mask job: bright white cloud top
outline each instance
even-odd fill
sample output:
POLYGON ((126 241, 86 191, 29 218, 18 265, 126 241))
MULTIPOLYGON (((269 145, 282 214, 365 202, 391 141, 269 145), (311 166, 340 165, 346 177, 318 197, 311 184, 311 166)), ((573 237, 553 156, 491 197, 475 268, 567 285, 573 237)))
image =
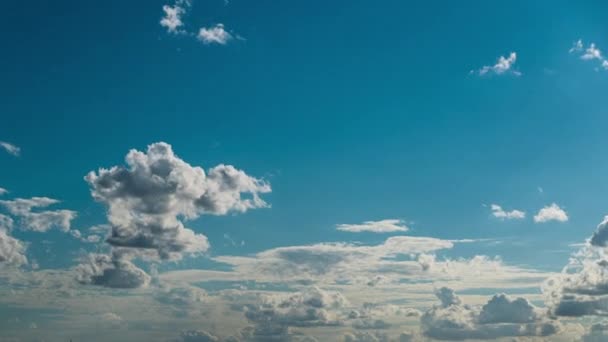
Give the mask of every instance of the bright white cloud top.
POLYGON ((15 145, 8 142, 2 141, 0 141, 0 147, 6 151, 8 153, 14 156, 19 156, 21 152, 21 148, 15 145))
POLYGON ((225 30, 224 25, 221 23, 211 27, 206 27, 200 28, 198 33, 197 38, 205 44, 215 44, 224 45, 234 38, 230 33, 225 30))
POLYGON ((517 52, 512 52, 506 57, 504 56, 500 56, 497 61, 496 64, 492 65, 484 66, 480 69, 471 71, 471 73, 476 73, 481 76, 490 75, 501 75, 510 73, 516 76, 521 76, 521 72, 513 69, 513 67, 517 60, 517 52))
POLYGON ((569 218, 566 211, 559 207, 555 202, 550 205, 546 206, 539 210, 539 211, 534 217, 534 222, 539 223, 544 223, 552 221, 565 222, 569 220, 569 218))

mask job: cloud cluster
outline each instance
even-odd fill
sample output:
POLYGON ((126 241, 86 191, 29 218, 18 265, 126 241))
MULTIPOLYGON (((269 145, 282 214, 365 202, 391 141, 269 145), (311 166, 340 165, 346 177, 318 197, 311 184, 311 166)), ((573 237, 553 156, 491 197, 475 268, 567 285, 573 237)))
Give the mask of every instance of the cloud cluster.
POLYGON ((584 48, 584 42, 580 39, 575 42, 569 52, 580 56, 580 59, 587 61, 591 61, 598 60, 599 64, 604 70, 608 70, 608 61, 603 55, 599 48, 594 43, 590 43, 587 48, 584 48))
POLYGON ((111 227, 111 232, 107 240, 109 244, 116 247, 155 251, 160 259, 180 260, 184 255, 204 252, 210 247, 205 236, 185 227, 181 218, 194 219, 203 214, 224 215, 231 212, 245 212, 251 209, 268 207, 267 203, 260 198, 259 194, 271 192, 271 188, 266 182, 249 176, 244 172, 229 165, 219 165, 206 172, 200 167, 193 167, 175 155, 170 145, 160 142, 148 146, 147 152, 132 150, 126 156, 126 167, 118 166, 89 173, 85 178, 91 188, 92 195, 96 200, 105 204, 108 208, 107 217, 111 227))
POLYGON ((505 211, 500 205, 495 204, 491 204, 492 215, 497 218, 501 219, 505 219, 509 220, 514 219, 524 219, 525 217, 525 212, 518 210, 505 211))
POLYGON ((222 45, 226 45, 229 41, 233 39, 233 35, 225 29, 224 24, 220 23, 209 27, 202 27, 195 33, 190 33, 183 29, 184 25, 183 18, 192 5, 191 0, 176 0, 173 5, 164 5, 163 10, 164 14, 160 21, 160 25, 165 28, 166 28, 168 33, 177 34, 184 34, 192 36, 196 36, 197 39, 206 45, 215 44, 222 45))
POLYGON ((52 228, 58 228, 62 231, 69 232, 72 220, 76 217, 76 212, 69 210, 47 210, 35 211, 34 209, 44 208, 59 203, 59 201, 48 197, 35 197, 28 199, 19 198, 12 200, 0 200, 0 205, 6 208, 10 214, 19 219, 19 227, 24 230, 30 230, 38 232, 45 232, 52 228))
POLYGON ((535 307, 524 298, 511 299, 503 294, 494 295, 483 307, 470 306, 462 303, 461 299, 454 294, 453 290, 446 288, 442 288, 437 291, 437 297, 441 300, 441 305, 437 305, 425 312, 421 319, 421 327, 424 334, 428 337, 441 340, 454 340, 477 339, 486 340, 504 337, 533 336, 548 336, 557 333, 561 327, 558 322, 549 320, 535 307))
POLYGON ((500 75, 510 73, 516 76, 521 76, 521 71, 513 70, 513 66, 516 62, 517 58, 517 54, 515 52, 511 52, 508 57, 500 56, 498 59, 496 64, 492 66, 484 66, 478 70, 471 71, 471 73, 476 73, 481 76, 492 74, 496 75, 500 75))
POLYGON ((2 141, 0 141, 0 148, 4 149, 6 152, 12 155, 17 157, 20 155, 21 151, 20 147, 10 143, 2 141))
POLYGON ((553 204, 546 206, 539 210, 539 211, 534 217, 534 222, 539 223, 543 223, 551 221, 564 222, 569 220, 567 213, 555 203, 551 203, 553 204))
POLYGON ((382 233, 401 232, 405 232, 409 230, 409 229, 402 220, 396 219, 384 219, 386 220, 374 221, 366 221, 360 224, 338 224, 335 229, 342 231, 355 233, 364 232, 382 233))

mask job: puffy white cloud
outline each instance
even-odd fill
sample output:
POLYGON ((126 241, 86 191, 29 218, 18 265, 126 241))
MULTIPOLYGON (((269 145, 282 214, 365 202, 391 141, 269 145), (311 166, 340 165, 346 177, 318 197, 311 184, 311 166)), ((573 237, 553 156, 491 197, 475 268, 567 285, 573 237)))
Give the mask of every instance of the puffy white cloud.
POLYGON ((5 188, 0 187, 0 196, 8 193, 8 190, 4 189, 5 188))
POLYGON ((518 210, 505 211, 500 205, 495 204, 491 204, 492 215, 497 218, 510 220, 513 219, 521 219, 525 218, 525 212, 518 210))
POLYGON ((492 66, 484 66, 480 69, 476 71, 472 71, 472 73, 476 73, 482 76, 490 74, 501 75, 506 73, 510 73, 517 76, 521 76, 521 72, 513 70, 513 66, 516 62, 517 58, 517 54, 515 52, 511 52, 508 57, 500 56, 498 59, 496 64, 492 66))
POLYGON ((396 219, 384 219, 386 220, 374 221, 366 221, 360 224, 339 224, 336 226, 337 230, 356 233, 361 232, 387 233, 394 232, 405 232, 409 230, 409 229, 402 220, 396 219))
POLYGON ((21 151, 20 147, 10 143, 2 141, 0 141, 0 147, 6 151, 8 153, 14 156, 19 156, 21 152, 21 151))
POLYGON ((592 61, 596 60, 599 62, 601 67, 608 70, 608 61, 603 55, 600 49, 597 47, 595 43, 590 43, 588 47, 584 49, 584 42, 580 39, 575 42, 569 52, 572 53, 578 54, 582 60, 588 61, 592 61))
POLYGON ((175 34, 184 32, 181 28, 184 24, 182 20, 183 15, 185 15, 187 10, 190 6, 190 0, 177 0, 173 6, 167 5, 163 5, 164 16, 161 18, 160 23, 161 26, 166 28, 169 33, 173 33, 175 34))
POLYGON ((211 27, 204 27, 200 28, 198 33, 197 38, 205 44, 217 44, 224 45, 234 38, 228 31, 226 31, 223 24, 220 23, 216 25, 211 27))
POLYGON ((421 319, 421 326, 424 334, 428 337, 443 340, 454 340, 477 339, 486 340, 504 337, 531 336, 547 336, 557 333, 561 327, 558 322, 549 320, 536 308, 524 298, 519 298, 512 300, 503 294, 496 295, 481 308, 464 304, 450 289, 442 288, 436 294, 441 301, 441 305, 435 306, 424 313, 421 319))
POLYGON ((551 221, 566 222, 569 218, 566 212, 555 203, 552 203, 551 205, 543 207, 534 217, 534 222, 539 223, 543 223, 551 221))
POLYGON ((193 167, 175 155, 170 144, 160 142, 148 146, 147 152, 132 150, 126 156, 127 167, 118 166, 89 173, 85 178, 89 184, 94 198, 108 207, 108 220, 111 226, 111 232, 107 240, 111 246, 156 251, 159 258, 177 260, 182 258, 184 254, 195 254, 205 252, 209 245, 206 237, 185 227, 179 218, 194 219, 203 214, 224 215, 231 212, 245 212, 251 209, 268 207, 267 203, 258 196, 271 191, 270 185, 263 181, 249 176, 244 172, 229 165, 219 165, 209 170, 208 174, 200 167, 193 167))
POLYGON ((202 289, 190 286, 186 286, 184 287, 177 287, 161 288, 154 296, 157 301, 172 308, 176 316, 186 316, 191 312, 196 310, 201 304, 207 300, 207 293, 202 289))
POLYGON ((102 254, 91 254, 87 256, 87 260, 76 267, 77 279, 80 283, 85 284, 97 285, 112 288, 132 288, 145 287, 150 283, 151 277, 145 272, 123 257, 115 254, 111 256, 102 254))
POLYGON ((0 266, 3 265, 20 266, 28 263, 25 254, 26 246, 20 241, 10 236, 7 230, 0 227, 0 266))
POLYGON ((18 198, 13 200, 0 200, 0 204, 7 209, 9 213, 19 218, 19 228, 26 230, 30 230, 40 232, 45 232, 52 228, 56 227, 65 232, 69 232, 70 228, 71 222, 76 216, 76 212, 69 210, 52 210, 34 211, 34 209, 45 208, 60 201, 46 197, 34 197, 29 199, 18 198))

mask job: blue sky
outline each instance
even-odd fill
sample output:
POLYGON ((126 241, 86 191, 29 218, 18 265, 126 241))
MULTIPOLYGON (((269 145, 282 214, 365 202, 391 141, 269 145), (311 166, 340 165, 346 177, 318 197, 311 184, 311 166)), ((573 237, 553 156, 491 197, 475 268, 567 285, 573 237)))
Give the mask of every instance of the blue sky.
POLYGON ((280 340, 365 341, 369 338, 397 340, 408 330, 413 339, 512 338, 514 333, 496 330, 483 320, 484 311, 470 313, 474 328, 447 332, 434 325, 445 310, 464 310, 454 301, 443 301, 442 286, 462 293, 462 301, 482 306, 495 292, 521 295, 549 315, 537 315, 525 328, 560 325, 547 338, 566 341, 591 336, 600 311, 589 311, 580 319, 563 319, 562 302, 572 288, 602 287, 605 275, 596 268, 606 246, 587 241, 607 212, 604 200, 608 164, 604 158, 606 87, 608 80, 606 2, 516 1, 505 4, 477 1, 453 4, 437 1, 414 2, 316 1, 299 3, 181 0, 174 2, 85 3, 74 1, 4 4, 8 16, 2 23, 3 54, 0 111, 0 215, 0 291, 3 295, 0 327, 8 339, 37 340, 187 340, 189 332, 208 333, 222 339, 233 335, 244 341, 271 339, 256 333, 271 325, 280 340), (285 300, 304 311, 309 296, 325 298, 323 317, 333 317, 332 322, 260 323, 260 307, 285 300), (160 174, 167 187, 156 189, 157 175, 137 173, 134 164, 152 168, 156 155, 182 178, 160 174), (401 305, 420 314, 402 317, 392 311, 361 309, 369 296, 378 298, 378 305, 401 305), (161 308, 157 316, 143 318, 115 303, 127 295, 132 308, 161 308), (105 175, 123 190, 109 193, 104 181, 84 178, 90 171, 101 178, 113 165, 122 171, 105 175), (559 273, 579 258, 578 279, 559 273), (140 151, 140 163, 126 163, 125 157, 131 149, 140 151), (369 311, 356 318, 344 318, 347 310, 369 311), (390 328, 364 326, 378 320, 389 322, 390 328), (544 283, 547 279, 560 279, 557 291, 544 283), (154 224, 176 235, 155 235, 154 224), (57 287, 73 294, 67 300, 54 292, 57 287), (356 233, 337 229, 341 224, 354 225, 356 233), (35 295, 48 297, 48 302, 32 303, 35 295), (125 284, 108 275, 123 272, 125 284), (174 328, 158 325, 171 317, 174 328), (83 313, 92 317, 68 324, 83 313))

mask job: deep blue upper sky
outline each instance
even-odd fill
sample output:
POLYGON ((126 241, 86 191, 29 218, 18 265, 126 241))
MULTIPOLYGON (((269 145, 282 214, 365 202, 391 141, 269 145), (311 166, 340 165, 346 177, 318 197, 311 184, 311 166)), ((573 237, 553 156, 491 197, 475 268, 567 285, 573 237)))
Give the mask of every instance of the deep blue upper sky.
MULTIPOLYGON (((6 15, 1 23, 0 140, 12 142, 23 149, 20 158, 0 153, 0 185, 17 197, 43 195, 63 200, 62 206, 78 211, 77 226, 85 227, 104 222, 103 207, 93 201, 83 177, 90 170, 121 164, 126 151, 158 141, 169 141, 178 155, 193 165, 232 164, 271 182, 274 192, 266 197, 272 208, 230 217, 205 217, 190 225, 205 230, 216 253, 246 253, 278 246, 353 238, 334 229, 336 224, 398 217, 411 223, 411 234, 453 238, 498 238, 536 245, 539 249, 494 246, 483 252, 517 263, 526 263, 530 256, 545 261, 535 266, 556 269, 568 258, 568 244, 582 241, 607 212, 604 200, 608 185, 604 180, 608 165, 604 156, 608 73, 567 52, 578 38, 608 48, 606 12, 608 3, 600 1, 514 1, 499 7, 489 1, 470 1, 456 5, 438 1, 386 1, 371 8, 369 1, 250 2, 233 0, 226 6, 220 1, 197 1, 185 19, 187 28, 220 23, 242 38, 224 46, 203 44, 187 37, 168 34, 158 23, 164 1, 112 2, 55 1, 3 3, 6 15), (512 52, 518 52, 515 68, 523 74, 480 77, 468 73, 512 52), (531 218, 538 209, 555 201, 569 212, 570 222, 536 225, 531 218), (526 221, 498 221, 482 203, 526 210, 526 221), (247 243, 240 249, 224 245, 224 233, 247 243), (546 250, 563 250, 557 259, 546 250)), ((356 240, 379 243, 385 237, 362 235, 356 240)), ((462 249, 456 253, 466 255, 478 253, 462 249)))

